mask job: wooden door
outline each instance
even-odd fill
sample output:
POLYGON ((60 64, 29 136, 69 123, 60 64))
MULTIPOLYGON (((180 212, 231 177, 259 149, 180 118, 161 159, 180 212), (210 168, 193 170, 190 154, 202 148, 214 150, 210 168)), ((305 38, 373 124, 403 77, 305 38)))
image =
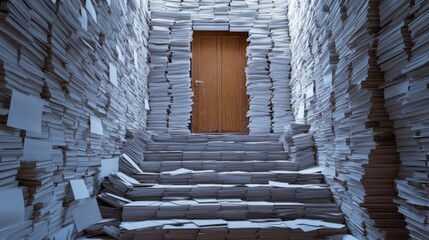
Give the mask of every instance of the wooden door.
POLYGON ((192 116, 192 131, 196 133, 248 133, 248 120, 246 116, 248 108, 248 99, 246 91, 246 84, 245 69, 247 60, 246 56, 247 38, 247 33, 218 32, 216 31, 194 31, 192 49, 193 53, 192 66, 192 86, 194 93, 194 100, 192 116))

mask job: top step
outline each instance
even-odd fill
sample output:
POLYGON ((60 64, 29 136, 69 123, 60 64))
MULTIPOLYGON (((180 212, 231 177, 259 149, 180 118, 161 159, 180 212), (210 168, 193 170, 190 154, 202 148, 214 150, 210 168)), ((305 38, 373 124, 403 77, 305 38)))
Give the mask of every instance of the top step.
POLYGON ((199 142, 222 141, 245 142, 279 142, 280 136, 279 134, 275 134, 253 135, 241 135, 233 134, 211 135, 201 134, 175 135, 165 134, 163 135, 153 135, 152 140, 156 142, 199 142))
POLYGON ((284 148, 282 144, 278 142, 267 141, 255 142, 247 142, 225 141, 210 141, 208 142, 151 142, 147 147, 146 151, 259 151, 284 151, 284 148))

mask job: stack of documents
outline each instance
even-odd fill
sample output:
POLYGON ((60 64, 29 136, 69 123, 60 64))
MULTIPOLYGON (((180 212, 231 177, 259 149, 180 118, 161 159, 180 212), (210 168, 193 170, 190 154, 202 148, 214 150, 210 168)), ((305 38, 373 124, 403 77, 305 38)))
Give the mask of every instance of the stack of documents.
POLYGON ((236 240, 245 238, 248 239, 284 239, 284 236, 289 236, 295 239, 309 239, 319 237, 325 237, 340 234, 346 234, 347 230, 344 224, 333 223, 317 220, 298 219, 289 221, 283 221, 279 219, 263 220, 226 221, 221 219, 205 220, 194 219, 196 220, 174 219, 176 220, 151 220, 135 222, 124 222, 120 225, 121 229, 121 237, 136 238, 166 239, 179 236, 183 239, 221 239, 236 240))
POLYGON ((289 155, 290 159, 295 162, 299 165, 301 169, 309 168, 316 164, 315 160, 314 141, 311 133, 308 133, 309 125, 303 124, 292 123, 284 127, 284 135, 282 135, 280 139, 282 143, 283 142, 285 150, 289 155))
POLYGON ((192 96, 190 72, 190 67, 191 51, 190 47, 191 37, 191 15, 188 13, 183 13, 163 11, 151 11, 151 28, 149 36, 149 47, 151 67, 151 71, 149 75, 149 90, 151 94, 150 102, 151 110, 148 120, 148 130, 163 132, 167 131, 189 133, 190 114, 192 110, 192 96))
MULTIPOLYGON (((411 31, 414 8, 406 1, 381 1, 355 2, 333 2, 329 4, 316 2, 303 4, 291 3, 289 7, 291 50, 293 52, 291 89, 293 109, 297 122, 309 124, 318 150, 317 157, 319 164, 325 167, 324 172, 332 186, 334 199, 342 204, 342 209, 348 219, 351 232, 358 238, 408 238, 403 219, 393 201, 396 198, 394 180, 397 176, 399 164, 396 144, 401 144, 408 149, 413 138, 414 129, 420 129, 407 124, 416 120, 406 119, 409 112, 419 112, 406 106, 410 111, 406 113, 401 109, 411 100, 405 99, 410 85, 405 77, 407 61, 412 59, 412 34, 420 31, 411 31), (395 141, 393 126, 399 126, 396 135, 400 140, 395 141), (388 118, 394 116, 394 125, 388 118)), ((306 138, 302 135, 297 146, 305 146, 306 138)), ((422 92, 426 83, 422 83, 421 88, 414 93, 422 92)), ((406 150, 416 152, 419 145, 415 144, 413 150, 406 150)), ((422 4, 415 8, 425 9, 422 4)), ((417 29, 428 28, 421 25, 417 29)), ((422 96, 416 103, 422 101, 422 96)), ((409 169, 404 168, 404 174, 409 169)), ((419 52, 423 49, 419 45, 419 52)))
POLYGON ((429 4, 423 0, 413 3, 406 1, 391 2, 387 1, 381 1, 380 5, 389 10, 380 15, 380 20, 383 24, 377 49, 379 57, 378 62, 384 72, 386 82, 383 86, 386 109, 394 123, 394 130, 397 150, 401 163, 396 184, 399 197, 395 202, 399 205, 399 212, 404 215, 411 238, 422 239, 429 234, 427 217, 429 211, 425 186, 428 179, 428 153, 429 149, 428 140, 428 127, 425 123, 429 117, 427 107, 429 75, 427 71, 427 65, 429 61, 429 57, 427 53, 429 46, 427 39, 428 33, 428 27, 426 23, 429 18, 428 10, 429 4))
POLYGON ((249 109, 248 113, 249 121, 249 130, 251 134, 260 133, 267 133, 271 132, 271 118, 272 110, 270 106, 272 97, 272 83, 269 77, 269 63, 267 57, 269 50, 273 47, 273 43, 269 35, 270 33, 268 28, 269 20, 262 19, 257 21, 257 25, 252 28, 249 32, 249 45, 247 49, 248 64, 246 70, 246 84, 249 97, 249 109))

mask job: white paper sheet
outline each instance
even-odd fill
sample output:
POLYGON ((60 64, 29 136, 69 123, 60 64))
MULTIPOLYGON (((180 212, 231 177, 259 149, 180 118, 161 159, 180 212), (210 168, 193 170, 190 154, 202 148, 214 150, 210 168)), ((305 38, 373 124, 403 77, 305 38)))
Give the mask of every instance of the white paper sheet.
POLYGON ((130 3, 136 11, 138 9, 140 8, 140 0, 129 0, 130 3))
POLYGON ((11 103, 8 117, 7 122, 7 126, 25 130, 37 133, 41 133, 42 117, 43 110, 45 103, 45 101, 39 97, 28 95, 18 91, 13 90, 12 95, 11 103))
POLYGON ((70 180, 70 184, 74 197, 75 200, 89 198, 89 193, 85 183, 83 179, 76 179, 74 180, 70 180))
POLYGON ((152 221, 148 221, 130 222, 121 222, 123 223, 119 226, 121 227, 128 230, 144 229, 148 229, 157 227, 162 226, 165 224, 174 224, 175 222, 167 220, 162 220, 158 221, 154 220, 152 221))
POLYGON ((125 63, 125 59, 123 55, 121 50, 117 44, 116 47, 115 47, 118 54, 118 58, 120 62, 121 61, 123 63, 125 63))
POLYGON ((88 18, 87 13, 84 7, 81 6, 80 9, 81 15, 79 21, 80 19, 80 25, 83 29, 87 31, 88 27, 88 18))
POLYGON ((150 109, 150 107, 149 102, 147 98, 144 99, 145 109, 149 111, 150 109))
POLYGON ((101 119, 100 119, 96 117, 91 115, 90 118, 90 132, 95 134, 102 135, 104 134, 103 129, 102 123, 101 119))
POLYGON ((52 158, 52 142, 44 140, 26 137, 24 142, 23 155, 23 159, 26 160, 48 160, 52 158))
POLYGON ((109 80, 113 85, 117 87, 118 86, 117 73, 117 69, 115 65, 113 64, 115 63, 109 63, 109 80))
POLYGON ((23 194, 22 189, 18 188, 10 189, 0 191, 0 229, 4 227, 8 226, 24 221, 25 214, 25 210, 23 194))
POLYGON ((193 172, 194 171, 189 169, 183 168, 179 168, 181 169, 177 169, 173 171, 167 171, 162 173, 165 174, 166 174, 174 176, 184 174, 188 174, 193 172))
POLYGON ((136 70, 138 67, 138 55, 136 47, 134 50, 134 55, 133 53, 134 59, 134 63, 136 70))
POLYGON ((196 225, 200 227, 206 226, 210 226, 227 225, 228 223, 228 222, 224 220, 220 219, 193 219, 189 221, 193 222, 196 225))
POLYGON ((101 214, 95 198, 91 198, 90 200, 74 209, 73 214, 74 221, 78 232, 80 232, 90 226, 102 220, 101 214))
POLYGON ((92 17, 95 22, 97 22, 97 17, 95 9, 92 3, 92 0, 86 0, 86 4, 85 6, 88 11, 92 17))
POLYGON ((101 166, 100 177, 104 177, 109 175, 110 173, 114 173, 119 171, 119 158, 113 158, 111 159, 102 159, 101 162, 101 166))
POLYGON ((58 231, 54 236, 54 240, 58 240, 71 239, 74 230, 74 226, 70 224, 58 231))

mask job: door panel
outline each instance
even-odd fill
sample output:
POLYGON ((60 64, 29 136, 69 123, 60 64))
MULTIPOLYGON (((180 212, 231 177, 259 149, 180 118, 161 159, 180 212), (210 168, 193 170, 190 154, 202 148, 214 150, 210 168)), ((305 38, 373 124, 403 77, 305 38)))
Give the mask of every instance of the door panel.
POLYGON ((247 35, 246 33, 212 32, 194 32, 193 39, 193 52, 192 75, 194 97, 194 101, 192 119, 192 131, 202 133, 248 133, 247 129, 248 121, 246 115, 248 107, 248 101, 245 84, 245 78, 247 35))

